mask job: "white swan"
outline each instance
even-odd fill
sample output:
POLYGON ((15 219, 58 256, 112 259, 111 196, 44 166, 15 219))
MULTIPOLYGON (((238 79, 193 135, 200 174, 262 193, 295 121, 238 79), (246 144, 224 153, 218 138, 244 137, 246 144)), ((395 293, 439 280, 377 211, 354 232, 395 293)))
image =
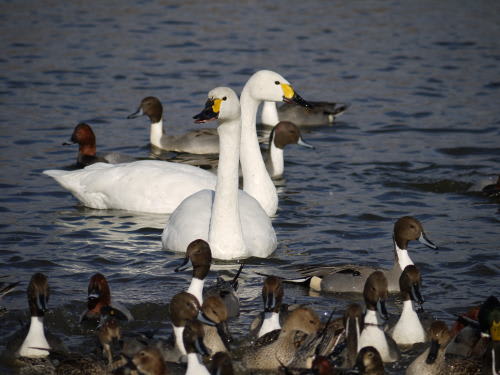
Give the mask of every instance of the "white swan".
POLYGON ((202 189, 215 189, 216 179, 215 175, 200 168, 184 164, 152 160, 142 160, 130 163, 116 164, 96 163, 83 169, 70 171, 62 170, 47 170, 42 173, 54 178, 62 187, 70 191, 84 206, 96 209, 119 209, 155 213, 171 213, 185 198, 202 189))
MULTIPOLYGON (((276 196, 274 211, 277 207, 277 199, 276 190, 266 170, 258 145, 255 128, 256 109, 262 100, 292 100, 303 105, 308 105, 293 90, 287 81, 279 74, 269 71, 259 71, 252 76, 244 87, 241 97, 241 150, 240 155, 244 178, 245 193, 237 190, 238 170, 238 145, 228 133, 223 123, 218 126, 221 149, 219 164, 217 192, 204 190, 186 199, 171 215, 162 235, 163 248, 184 253, 190 241, 201 238, 208 241, 211 247, 213 256, 220 259, 232 259, 252 256, 266 257, 272 253, 276 247, 276 237, 263 202, 274 204, 272 198, 276 196), (260 206, 256 205, 253 197, 259 202, 260 206)), ((230 121, 225 114, 220 120, 230 121)))
POLYGON ((205 122, 215 119, 219 120, 218 130, 220 142, 219 168, 215 192, 211 190, 203 190, 196 193, 184 200, 171 216, 162 236, 163 247, 175 251, 186 251, 188 244, 197 239, 203 239, 209 242, 212 254, 215 258, 224 259, 243 258, 253 256, 266 257, 272 253, 277 245, 277 239, 269 217, 255 199, 249 195, 238 190, 238 168, 241 133, 241 126, 240 107, 238 97, 232 89, 225 87, 218 87, 209 92, 206 108, 196 116, 197 122, 205 122))

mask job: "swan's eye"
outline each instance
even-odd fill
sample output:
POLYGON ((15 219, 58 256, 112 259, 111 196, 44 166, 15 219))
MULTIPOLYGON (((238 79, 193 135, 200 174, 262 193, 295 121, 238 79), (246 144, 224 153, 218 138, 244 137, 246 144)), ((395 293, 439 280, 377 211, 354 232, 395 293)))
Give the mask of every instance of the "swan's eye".
POLYGON ((227 100, 227 97, 225 96, 221 99, 225 101, 227 100))
POLYGON ((281 83, 279 81, 275 81, 275 84, 278 85, 281 83))

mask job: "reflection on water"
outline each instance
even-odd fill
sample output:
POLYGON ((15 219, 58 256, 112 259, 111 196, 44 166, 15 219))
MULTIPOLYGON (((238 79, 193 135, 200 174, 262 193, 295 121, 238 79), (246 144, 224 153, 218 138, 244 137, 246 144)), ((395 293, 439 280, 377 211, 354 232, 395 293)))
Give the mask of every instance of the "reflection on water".
MULTIPOLYGON (((352 105, 336 124, 303 130, 304 137, 315 149, 285 148, 285 177, 276 181, 281 205, 273 222, 280 244, 270 259, 248 259, 240 280, 242 314, 230 324, 233 335, 242 340, 253 317, 261 307, 261 273, 293 275, 298 265, 355 262, 389 267, 392 263, 391 229, 396 218, 410 213, 422 221, 429 237, 441 247, 435 251, 411 244, 411 256, 422 271, 426 312, 448 322, 469 306, 476 304, 498 289, 498 199, 484 197, 480 188, 496 181, 500 159, 499 68, 500 54, 499 3, 485 0, 458 6, 453 1, 385 2, 226 2, 111 2, 6 2, 2 7, 0 74, 0 213, 0 274, 22 282, 19 288, 1 301, 10 310, 1 317, 0 337, 6 337, 18 329, 18 319, 27 320, 25 288, 33 272, 47 273, 52 291, 46 329, 61 335, 72 350, 88 351, 94 344, 87 332, 76 323, 84 306, 88 278, 98 270, 109 278, 114 298, 128 305, 136 319, 126 330, 157 330, 162 338, 169 333, 167 305, 173 295, 187 287, 189 272, 173 273, 182 255, 161 250, 160 237, 168 215, 85 209, 41 171, 69 166, 75 162, 76 148, 61 147, 79 121, 89 122, 96 134, 98 152, 118 152, 136 157, 185 162, 213 170, 217 156, 196 156, 150 150, 148 118, 132 121, 125 120, 144 96, 156 96, 163 101, 165 131, 174 135, 197 127, 191 119, 205 103, 207 91, 223 84, 239 91, 250 75, 260 68, 276 70, 288 79, 306 100, 348 101, 352 105)), ((333 308, 339 316, 347 303, 360 300, 359 296, 316 295, 298 286, 286 286, 286 302, 309 304, 325 318, 333 308)), ((217 262, 209 276, 212 281, 218 273, 230 278, 240 266, 234 262, 217 262)), ((391 374, 399 374, 419 352, 418 346, 405 354, 400 364, 386 367, 391 374)), ((388 309, 398 315, 400 300, 392 300, 388 309)), ((13 371, 0 365, 1 374, 13 371)), ((269 137, 264 128, 261 137, 269 137)))

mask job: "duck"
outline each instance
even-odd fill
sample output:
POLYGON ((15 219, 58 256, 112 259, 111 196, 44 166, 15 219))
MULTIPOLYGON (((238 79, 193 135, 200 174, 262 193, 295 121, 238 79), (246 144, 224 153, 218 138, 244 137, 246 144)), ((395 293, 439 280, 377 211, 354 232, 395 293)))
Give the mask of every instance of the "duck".
POLYGON ((228 260, 247 258, 251 256, 262 257, 267 257, 274 251, 277 245, 276 235, 270 219, 257 200, 247 193, 238 191, 238 160, 241 128, 240 109, 237 95, 231 88, 219 87, 210 91, 205 110, 194 117, 199 121, 205 121, 217 118, 219 122, 218 129, 221 147, 219 159, 219 167, 216 190, 203 190, 192 195, 184 200, 169 218, 162 234, 162 243, 164 249, 180 252, 184 252, 190 242, 196 239, 203 239, 209 243, 213 258, 228 260))
POLYGON ((187 323, 183 335, 184 344, 187 352, 187 364, 186 375, 209 375, 208 370, 202 361, 201 356, 209 356, 210 354, 204 343, 204 338, 205 332, 203 326, 200 321, 193 319, 187 323))
POLYGON ((305 277, 284 280, 287 282, 301 284, 305 285, 316 291, 343 293, 353 292, 358 293, 363 292, 367 278, 376 270, 382 271, 388 280, 388 291, 391 293, 399 292, 399 279, 403 270, 408 265, 414 264, 409 255, 408 248, 409 241, 417 240, 432 249, 439 249, 436 245, 430 241, 424 231, 422 224, 416 218, 409 216, 405 216, 400 218, 395 222, 393 235, 394 253, 394 264, 392 269, 384 269, 373 267, 357 265, 312 266, 304 267, 299 270, 305 277))
POLYGON ((363 293, 366 309, 364 317, 363 326, 358 343, 358 353, 363 347, 372 346, 376 348, 380 354, 383 362, 394 362, 400 359, 400 352, 395 342, 384 330, 385 323, 387 320, 387 312, 385 306, 385 301, 388 296, 388 282, 383 272, 379 271, 374 271, 368 278, 365 284, 363 293))
POLYGON ((197 318, 200 312, 200 305, 197 299, 191 294, 187 292, 182 292, 175 294, 169 305, 170 319, 172 324, 174 344, 167 348, 167 350, 163 352, 163 356, 166 361, 179 362, 182 357, 187 355, 186 349, 184 345, 183 334, 185 328, 188 321, 197 318))
POLYGON ((496 183, 487 185, 482 188, 482 192, 486 195, 491 198, 498 197, 500 194, 500 175, 499 175, 496 181, 496 183))
POLYGON ((281 329, 281 322, 283 319, 283 315, 280 315, 284 294, 284 290, 282 282, 280 278, 273 276, 269 276, 265 278, 262 289, 262 297, 264 305, 264 312, 258 315, 251 324, 250 331, 250 336, 259 338, 271 331, 281 329))
POLYGON ((136 112, 129 115, 126 119, 133 119, 144 115, 148 117, 151 122, 150 140, 150 144, 155 148, 167 151, 181 152, 193 154, 219 154, 219 141, 216 129, 199 129, 178 135, 168 135, 164 132, 163 121, 163 105, 157 97, 149 96, 143 98, 136 112))
POLYGON ((422 325, 418 316, 413 307, 413 301, 421 305, 424 301, 420 293, 421 277, 420 270, 414 265, 409 265, 404 268, 399 281, 401 293, 401 297, 403 301, 403 309, 399 319, 394 327, 389 332, 398 345, 412 345, 421 342, 426 342, 426 333, 422 325))
POLYGON ((147 346, 139 351, 133 356, 131 361, 136 370, 141 374, 146 375, 166 375, 171 373, 168 370, 167 365, 164 360, 161 351, 157 347, 153 346, 147 346))
POLYGON ((303 140, 301 136, 300 130, 294 123, 287 121, 280 121, 271 131, 269 138, 269 144, 267 152, 266 165, 267 170, 271 178, 278 178, 283 176, 284 170, 284 147, 290 144, 297 144, 304 147, 312 149, 315 147, 313 146, 303 140))
POLYGON ((363 375, 384 375, 385 373, 384 365, 380 354, 376 348, 372 346, 367 346, 360 350, 357 356, 355 365, 354 369, 358 374, 363 375))
POLYGON ((89 165, 100 162, 114 164, 134 161, 135 159, 126 155, 114 152, 103 155, 96 155, 96 138, 92 127, 86 123, 83 122, 76 125, 69 142, 64 142, 63 145, 79 144, 76 166, 78 168, 83 168, 89 165))
POLYGON ((80 318, 80 322, 89 319, 99 319, 101 316, 103 307, 112 307, 115 318, 118 319, 128 321, 132 321, 133 317, 129 310, 123 305, 116 301, 112 300, 109 285, 105 276, 100 273, 96 273, 89 279, 88 290, 87 309, 82 314, 80 318))
POLYGON ((287 366, 292 360, 301 343, 310 335, 316 335, 321 327, 320 319, 314 311, 304 306, 293 310, 287 318, 281 330, 275 330, 270 332, 256 340, 252 345, 243 350, 242 363, 245 369, 258 370, 275 370, 283 365, 287 366))
POLYGON ((29 326, 22 329, 5 340, 7 344, 2 356, 6 363, 21 367, 26 373, 43 374, 48 374, 52 373, 56 370, 48 357, 51 350, 55 350, 66 353, 67 349, 63 342, 57 337, 45 331, 44 320, 45 314, 48 310, 49 290, 48 278, 44 273, 37 272, 32 275, 27 290, 28 303, 31 317, 29 326))
POLYGON ((223 301, 220 297, 214 295, 205 299, 201 308, 201 313, 198 319, 203 323, 204 335, 203 341, 205 345, 210 351, 211 353, 224 352, 229 351, 229 344, 232 340, 227 323, 228 316, 226 307, 223 301))
POLYGON ((341 354, 342 362, 343 367, 351 368, 355 365, 358 354, 358 343, 363 326, 363 311, 361 306, 357 303, 351 303, 346 309, 343 316, 343 323, 345 331, 346 346, 344 350, 341 354))
POLYGON ((107 360, 107 364, 111 365, 113 361, 113 356, 111 347, 112 343, 120 340, 122 336, 122 332, 117 317, 122 313, 109 306, 106 306, 101 309, 101 315, 102 317, 99 325, 97 329, 97 335, 102 348, 103 357, 107 360))
POLYGON ((308 108, 299 107, 286 103, 277 108, 276 103, 269 101, 265 101, 262 108, 261 117, 261 123, 266 126, 274 126, 281 121, 290 121, 301 127, 306 126, 314 126, 330 124, 334 122, 336 117, 342 115, 351 105, 342 103, 310 101, 309 104, 312 106, 308 108))
POLYGON ((228 317, 230 319, 239 316, 240 310, 240 302, 238 293, 239 283, 238 279, 245 265, 242 261, 238 270, 231 280, 226 280, 221 276, 217 276, 216 281, 210 284, 205 288, 203 290, 203 294, 204 298, 210 296, 215 295, 220 297, 223 301, 226 306, 228 317))
POLYGON ((243 265, 241 265, 239 270, 231 282, 227 282, 221 278, 218 278, 216 283, 205 288, 205 280, 208 275, 212 261, 212 255, 210 247, 208 243, 200 238, 191 242, 186 250, 186 255, 182 263, 175 270, 175 272, 183 271, 189 268, 193 268, 192 279, 187 291, 196 297, 200 305, 202 305, 204 297, 215 295, 220 297, 226 306, 228 318, 234 317, 239 315, 239 298, 237 294, 238 284, 237 280, 241 272, 243 265))

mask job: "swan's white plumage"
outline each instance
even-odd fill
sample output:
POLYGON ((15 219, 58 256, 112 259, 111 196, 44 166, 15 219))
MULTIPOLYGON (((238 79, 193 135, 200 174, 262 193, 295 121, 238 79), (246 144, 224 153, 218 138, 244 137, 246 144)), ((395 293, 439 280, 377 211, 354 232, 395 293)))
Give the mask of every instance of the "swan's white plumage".
POLYGON ((180 252, 185 252, 190 242, 197 239, 202 239, 208 242, 211 248, 213 257, 227 260, 254 256, 259 257, 267 257, 273 252, 277 245, 276 236, 269 217, 257 200, 245 192, 238 190, 238 161, 240 153, 241 127, 240 105, 237 96, 234 91, 228 88, 219 87, 209 92, 209 99, 217 103, 214 107, 220 106, 218 131, 220 139, 220 155, 217 186, 215 190, 202 190, 185 199, 171 215, 162 235, 162 244, 165 249, 180 252))
MULTIPOLYGON (((202 190, 184 200, 178 208, 171 215, 162 235, 163 248, 178 252, 185 252, 189 243, 195 239, 202 239, 209 242, 209 229, 212 205, 215 193, 213 190, 202 190), (189 211, 196 214, 187 214, 189 211)), ((253 197, 240 190, 239 195, 239 208, 243 237, 246 247, 245 252, 233 255, 230 251, 218 252, 212 248, 212 257, 219 259, 227 259, 244 258, 252 256, 259 257, 267 257, 277 248, 277 239, 270 219, 253 197)))
POLYGON ((88 207, 98 209, 119 209, 155 213, 170 213, 188 196, 202 189, 214 189, 216 182, 216 176, 209 172, 197 167, 178 163, 150 160, 143 160, 134 162, 114 165, 103 163, 97 163, 80 170, 69 171, 57 170, 47 170, 42 173, 52 177, 63 187, 68 190, 83 204, 88 207))

